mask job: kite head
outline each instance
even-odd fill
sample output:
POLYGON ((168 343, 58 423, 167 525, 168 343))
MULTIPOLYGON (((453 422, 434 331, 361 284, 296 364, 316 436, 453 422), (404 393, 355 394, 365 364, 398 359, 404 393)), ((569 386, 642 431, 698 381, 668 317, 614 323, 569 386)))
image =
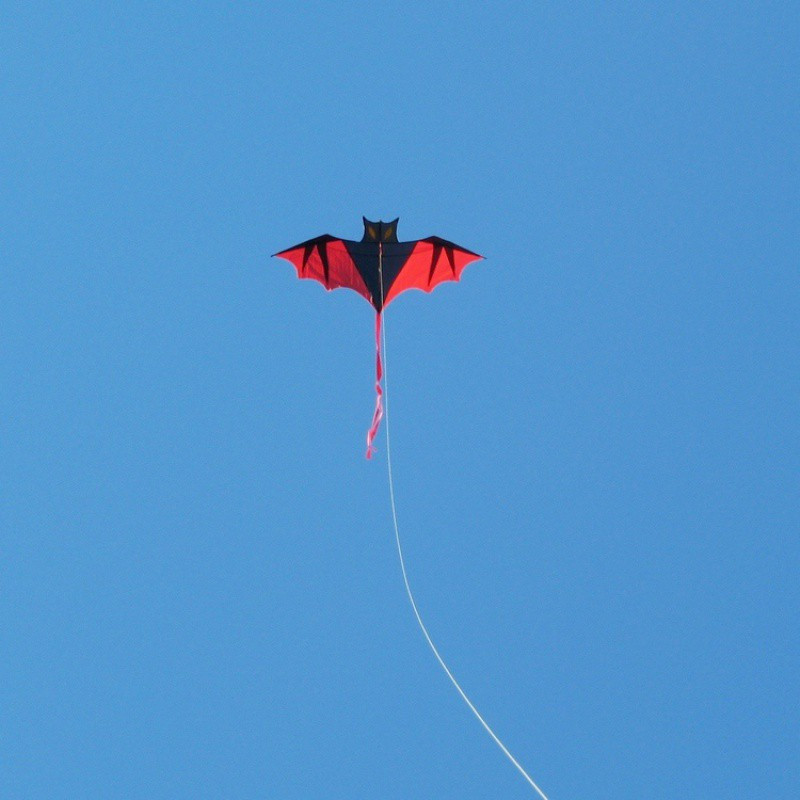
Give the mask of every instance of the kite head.
POLYGON ((397 231, 398 218, 390 222, 385 222, 381 221, 375 222, 370 221, 363 217, 364 231, 363 242, 382 242, 386 243, 393 242, 398 242, 397 231))

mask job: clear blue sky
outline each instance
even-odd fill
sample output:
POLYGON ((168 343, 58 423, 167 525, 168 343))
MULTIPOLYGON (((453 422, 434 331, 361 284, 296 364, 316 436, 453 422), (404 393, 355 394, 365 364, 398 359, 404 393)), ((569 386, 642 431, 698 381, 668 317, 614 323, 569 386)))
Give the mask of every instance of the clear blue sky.
POLYGON ((799 702, 798 325, 798 8, 790 4, 376 3, 9 3, 0 14, 2 341, 0 407, 2 566, 0 656, 0 796, 14 800, 405 798, 527 798, 533 794, 468 713, 427 650, 405 598, 392 538, 384 463, 362 458, 373 401, 373 314, 355 292, 327 293, 269 254, 320 233, 359 237, 362 217, 400 219, 400 239, 440 235, 486 255, 456 284, 402 296, 387 312, 396 484, 410 575, 431 632, 467 692, 552 800, 797 797, 800 792, 799 702))

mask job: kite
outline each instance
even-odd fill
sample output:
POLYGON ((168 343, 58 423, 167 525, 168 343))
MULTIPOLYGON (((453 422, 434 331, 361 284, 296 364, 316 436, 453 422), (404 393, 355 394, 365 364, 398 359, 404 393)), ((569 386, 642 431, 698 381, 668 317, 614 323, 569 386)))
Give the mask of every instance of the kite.
POLYGON ((274 254, 293 263, 299 278, 318 280, 326 289, 349 288, 361 294, 376 310, 375 336, 376 342, 376 403, 372 422, 367 434, 367 459, 374 453, 373 442, 383 415, 382 391, 381 326, 383 310, 403 291, 416 288, 429 293, 443 281, 459 281, 465 266, 483 257, 442 238, 433 236, 415 241, 399 242, 397 235, 398 218, 390 222, 372 222, 363 217, 364 233, 361 241, 344 240, 328 235, 319 236, 274 254))
MULTIPOLYGON (((364 233, 362 241, 344 240, 327 234, 313 238, 275 254, 293 264, 299 278, 318 280, 326 289, 349 288, 361 294, 375 309, 376 373, 376 402, 372 421, 367 433, 367 459, 373 455, 375 437, 384 414, 382 382, 386 385, 385 370, 386 333, 381 321, 385 308, 400 294, 410 288, 430 292, 443 281, 458 281, 467 265, 483 257, 452 242, 435 236, 413 241, 400 242, 397 237, 397 220, 372 222, 363 217, 364 233)), ((386 448, 390 498, 395 537, 405 589, 418 624, 436 659, 466 704, 504 754, 543 800, 547 797, 500 740, 470 700, 446 664, 432 640, 420 614, 410 586, 399 535, 392 472, 387 391, 386 398, 386 448)))

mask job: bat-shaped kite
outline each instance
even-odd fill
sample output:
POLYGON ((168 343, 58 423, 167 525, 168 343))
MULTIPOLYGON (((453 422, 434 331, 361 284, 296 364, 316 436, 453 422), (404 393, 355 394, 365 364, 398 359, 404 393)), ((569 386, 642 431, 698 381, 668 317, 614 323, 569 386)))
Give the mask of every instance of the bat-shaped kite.
POLYGON ((397 235, 398 220, 373 222, 364 218, 364 235, 361 241, 344 240, 327 234, 306 241, 275 254, 293 263, 299 277, 317 280, 327 289, 350 288, 361 294, 376 309, 376 405, 372 423, 367 434, 367 459, 373 454, 373 441, 383 414, 381 382, 382 375, 381 352, 381 316, 384 308, 400 294, 410 288, 429 292, 443 281, 458 281, 465 267, 482 256, 444 239, 434 236, 415 241, 399 242, 397 235))
MULTIPOLYGON (((353 289, 369 301, 376 311, 376 404, 372 422, 367 434, 367 459, 373 454, 373 444, 383 413, 381 380, 383 376, 381 324, 383 309, 406 289, 418 289, 429 292, 442 281, 458 281, 465 267, 482 256, 441 238, 433 236, 416 241, 400 242, 397 237, 397 219, 390 222, 372 222, 364 218, 364 235, 361 241, 344 240, 328 235, 319 236, 275 254, 293 263, 299 277, 317 280, 329 290, 337 288, 353 289)), ((472 712, 503 752, 543 800, 548 799, 497 736, 469 699, 437 650, 420 615, 409 584, 400 539, 394 497, 387 417, 386 450, 392 516, 398 553, 406 591, 418 623, 431 649, 450 680, 472 712)))

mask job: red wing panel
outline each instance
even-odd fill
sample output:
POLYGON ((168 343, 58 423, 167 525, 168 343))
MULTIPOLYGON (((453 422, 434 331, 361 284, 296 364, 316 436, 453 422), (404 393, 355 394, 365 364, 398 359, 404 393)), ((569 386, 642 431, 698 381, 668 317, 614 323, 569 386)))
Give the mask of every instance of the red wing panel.
POLYGON ((318 280, 328 290, 339 288, 351 288, 372 302, 371 295, 364 282, 343 241, 332 237, 319 237, 276 254, 276 256, 291 262, 295 268, 299 278, 318 280))
POLYGON ((464 268, 470 263, 484 257, 460 247, 450 242, 434 236, 417 242, 411 254, 387 293, 384 304, 386 306, 401 293, 409 289, 418 289, 429 293, 439 284, 445 281, 459 281, 464 268))

